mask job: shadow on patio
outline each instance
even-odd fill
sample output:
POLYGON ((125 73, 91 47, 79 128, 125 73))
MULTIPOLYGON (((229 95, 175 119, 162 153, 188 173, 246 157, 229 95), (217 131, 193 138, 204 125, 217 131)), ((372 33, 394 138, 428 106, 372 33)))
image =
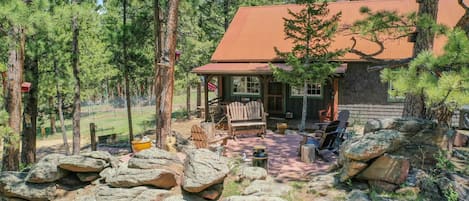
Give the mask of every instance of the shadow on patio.
POLYGON ((237 141, 230 140, 226 147, 226 155, 229 157, 242 156, 245 152, 248 159, 252 159, 253 153, 253 147, 256 145, 264 145, 267 149, 269 165, 268 170, 268 174, 280 181, 299 180, 304 180, 308 178, 308 175, 325 172, 332 162, 324 162, 321 158, 310 164, 302 162, 298 154, 298 148, 302 137, 294 131, 288 131, 286 135, 281 134, 277 134, 269 130, 265 139, 259 138, 252 134, 240 135, 239 136, 237 141))

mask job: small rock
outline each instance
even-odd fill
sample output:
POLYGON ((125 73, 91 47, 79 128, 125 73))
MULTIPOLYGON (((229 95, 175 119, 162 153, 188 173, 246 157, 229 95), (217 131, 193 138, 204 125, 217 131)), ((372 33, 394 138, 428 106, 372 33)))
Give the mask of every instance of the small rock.
POLYGON ((349 179, 361 172, 363 170, 368 166, 368 164, 363 162, 350 160, 347 160, 343 165, 343 166, 340 172, 340 181, 343 182, 344 182, 349 179))
POLYGON ((188 151, 187 157, 185 162, 185 166, 183 183, 183 187, 186 191, 195 193, 200 192, 209 187, 215 184, 222 183, 229 172, 228 163, 227 159, 218 155, 217 154, 206 149, 197 149, 188 151))
POLYGON ((357 179, 387 181, 385 182, 396 184, 400 184, 404 183, 408 175, 410 166, 409 160, 402 157, 385 154, 377 159, 357 176, 357 179))
POLYGON ((29 172, 27 177, 26 178, 27 181, 33 183, 44 183, 53 182, 58 180, 65 176, 68 172, 62 169, 58 168, 59 160, 67 156, 60 154, 49 154, 43 158, 36 164, 35 164, 29 172))
POLYGON ((267 171, 263 168, 259 167, 249 167, 245 166, 240 170, 240 174, 238 176, 240 180, 242 180, 246 179, 251 181, 254 180, 262 180, 266 179, 267 175, 267 171))
POLYGON ((279 183, 272 181, 258 180, 254 180, 242 193, 242 195, 264 196, 279 196, 286 195, 291 189, 292 188, 288 185, 279 183))
POLYGON ((4 172, 0 172, 0 195, 9 197, 22 198, 22 199, 38 201, 52 200, 55 196, 56 187, 54 183, 41 183, 37 184, 24 182, 27 175, 26 173, 12 172, 6 171, 4 172))
POLYGON ((283 199, 278 197, 262 196, 232 196, 225 198, 221 201, 287 201, 283 199))
POLYGON ((212 186, 199 193, 200 197, 210 200, 215 200, 220 197, 221 193, 222 195, 223 188, 223 184, 218 184, 213 186, 212 186))
POLYGON ((328 191, 335 186, 338 182, 335 176, 335 173, 329 173, 331 174, 320 175, 314 176, 310 181, 307 186, 309 192, 315 192, 320 194, 324 193, 327 194, 327 190, 328 191))
POLYGON ((206 200, 197 196, 190 194, 182 194, 177 195, 173 195, 168 197, 162 200, 165 201, 206 201, 206 200))
POLYGON ((416 195, 419 194, 420 190, 418 187, 402 187, 404 188, 400 188, 395 191, 396 193, 401 194, 412 194, 416 195))
POLYGON ((384 181, 372 180, 368 180, 368 182, 372 189, 374 189, 378 192, 394 192, 398 187, 398 185, 390 183, 384 181))
POLYGON ((77 175, 80 181, 85 182, 90 182, 99 178, 99 174, 94 172, 87 172, 85 173, 77 173, 77 175))
POLYGON ((60 159, 59 162, 59 166, 60 168, 74 172, 99 172, 104 169, 107 165, 106 161, 102 159, 97 159, 84 156, 80 155, 72 155, 74 156, 70 156, 60 159))
POLYGON ((346 200, 347 201, 370 201, 369 197, 364 191, 358 190, 353 190, 347 195, 346 200))
POLYGON ((147 185, 151 185, 159 188, 168 189, 173 187, 177 185, 178 176, 173 172, 167 170, 159 169, 137 169, 121 167, 121 168, 117 169, 114 175, 106 178, 106 182, 110 185, 114 187, 131 187, 147 185))

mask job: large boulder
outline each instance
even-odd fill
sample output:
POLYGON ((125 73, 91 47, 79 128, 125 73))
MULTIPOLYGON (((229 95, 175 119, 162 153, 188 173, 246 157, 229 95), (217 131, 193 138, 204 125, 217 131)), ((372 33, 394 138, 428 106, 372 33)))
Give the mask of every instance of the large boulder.
POLYGON ((229 172, 228 163, 227 159, 218 155, 217 154, 206 149, 197 149, 188 151, 187 157, 185 163, 184 177, 183 182, 183 189, 189 192, 196 193, 200 192, 209 187, 215 184, 222 183, 229 172))
POLYGON ((275 182, 273 181, 259 180, 255 180, 247 187, 245 189, 242 193, 242 195, 264 196, 280 196, 288 194, 288 193, 291 189, 290 185, 275 182))
POLYGON ((105 151, 93 151, 89 152, 81 153, 80 155, 87 157, 96 159, 100 159, 104 160, 108 163, 113 167, 117 167, 119 163, 119 162, 118 158, 115 157, 110 154, 109 152, 105 151))
POLYGON ((250 167, 244 166, 240 171, 238 178, 241 180, 247 180, 251 181, 256 180, 262 180, 266 179, 267 175, 267 171, 263 168, 259 167, 250 167))
POLYGON ((59 160, 65 158, 66 156, 62 154, 50 154, 41 159, 38 163, 33 166, 29 172, 26 178, 27 181, 33 183, 44 183, 53 182, 58 180, 65 176, 68 172, 58 167, 59 163, 59 160))
POLYGON ((172 171, 160 169, 137 169, 122 167, 116 170, 112 176, 106 178, 106 182, 110 185, 114 187, 133 187, 138 186, 149 185, 154 186, 158 188, 168 189, 173 187, 177 185, 178 175, 172 171))
POLYGON ((159 149, 153 148, 151 149, 143 150, 134 155, 129 161, 128 166, 129 168, 146 169, 161 169, 161 168, 173 171, 179 173, 177 174, 182 174, 184 166, 182 161, 178 157, 175 153, 173 153, 159 149))
POLYGON ((171 192, 167 190, 157 189, 142 186, 138 187, 130 188, 115 188, 104 185, 99 187, 96 191, 96 200, 101 201, 148 201, 161 200, 165 197, 170 196, 171 192))
POLYGON ((368 164, 364 162, 350 160, 346 160, 344 163, 342 168, 340 172, 340 181, 343 182, 353 177, 359 173, 363 170, 368 166, 368 164))
POLYGON ((380 130, 391 130, 389 129, 395 130, 406 133, 416 133, 423 129, 432 129, 436 127, 436 123, 431 121, 427 120, 412 118, 389 118, 387 119, 375 119, 367 121, 364 127, 364 134, 374 132, 380 130))
POLYGON ((40 201, 53 200, 55 196, 56 188, 55 183, 42 183, 38 184, 25 182, 25 180, 27 173, 14 172, 10 172, 6 171, 7 172, 0 172, 0 195, 8 197, 19 198, 34 201, 40 201))
POLYGON ((266 196, 232 196, 225 198, 221 201, 287 201, 283 199, 278 197, 266 196))
POLYGON ((401 143, 400 135, 398 131, 392 130, 381 130, 371 134, 369 134, 364 136, 358 140, 350 143, 348 146, 344 147, 344 153, 346 158, 358 161, 368 161, 382 155, 387 152, 391 152, 397 150, 401 143))
POLYGON ((105 160, 88 157, 81 155, 72 155, 74 156, 70 156, 60 159, 59 162, 59 167, 66 170, 73 172, 99 172, 109 165, 108 164, 105 160))
POLYGON ((357 178, 367 180, 376 180, 383 181, 395 184, 401 184, 405 182, 407 177, 409 173, 410 165, 409 161, 405 158, 400 156, 396 156, 385 154, 377 159, 369 166, 357 176, 357 178))

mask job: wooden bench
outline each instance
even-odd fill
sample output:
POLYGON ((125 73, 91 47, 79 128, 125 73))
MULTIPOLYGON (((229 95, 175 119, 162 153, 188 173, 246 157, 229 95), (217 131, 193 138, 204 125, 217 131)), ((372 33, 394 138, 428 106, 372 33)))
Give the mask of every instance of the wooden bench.
POLYGON ((227 117, 228 129, 231 136, 235 139, 237 134, 244 133, 251 133, 253 132, 259 136, 264 137, 266 133, 266 115, 264 112, 263 103, 255 101, 252 101, 245 104, 238 102, 234 102, 227 105, 227 117))

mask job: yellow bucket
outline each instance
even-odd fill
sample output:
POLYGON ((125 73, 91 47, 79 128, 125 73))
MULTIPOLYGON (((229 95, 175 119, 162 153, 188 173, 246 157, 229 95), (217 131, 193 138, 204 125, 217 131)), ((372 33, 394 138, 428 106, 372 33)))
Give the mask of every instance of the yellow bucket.
POLYGON ((132 141, 132 148, 134 152, 135 153, 136 153, 143 150, 151 148, 151 141, 132 141))

